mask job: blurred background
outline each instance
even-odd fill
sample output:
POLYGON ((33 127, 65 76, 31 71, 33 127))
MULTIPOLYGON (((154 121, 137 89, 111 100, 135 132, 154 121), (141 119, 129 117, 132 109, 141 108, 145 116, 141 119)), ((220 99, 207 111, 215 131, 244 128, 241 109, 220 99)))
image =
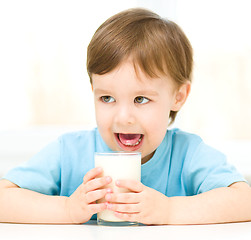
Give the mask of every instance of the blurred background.
POLYGON ((251 0, 129 0, 125 1, 109 0, 94 0, 90 1, 78 0, 0 0, 0 30, 1 34, 0 43, 0 176, 12 167, 27 159, 42 148, 46 144, 65 132, 79 130, 95 125, 93 102, 91 89, 85 66, 87 46, 96 29, 110 16, 122 10, 133 7, 141 7, 150 9, 162 16, 172 20, 179 24, 189 38, 194 49, 194 59, 195 63, 192 90, 189 98, 173 126, 198 134, 208 143, 226 153, 229 158, 246 177, 250 179, 251 171, 251 108, 251 32, 250 28, 251 18, 251 0))

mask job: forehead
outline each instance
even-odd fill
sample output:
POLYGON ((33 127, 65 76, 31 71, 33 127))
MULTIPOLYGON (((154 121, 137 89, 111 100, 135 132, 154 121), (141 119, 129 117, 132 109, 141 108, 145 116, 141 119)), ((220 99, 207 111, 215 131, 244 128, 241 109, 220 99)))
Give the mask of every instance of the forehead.
POLYGON ((159 79, 166 79, 171 82, 171 77, 165 75, 157 70, 150 76, 148 72, 144 71, 140 65, 136 60, 132 58, 127 58, 129 59, 124 60, 116 67, 112 70, 106 73, 102 74, 91 74, 92 79, 95 78, 102 78, 120 76, 118 75, 124 76, 129 75, 133 76, 136 80, 141 81, 153 81, 159 79))
POLYGON ((128 82, 136 82, 139 84, 150 84, 155 79, 153 79, 148 76, 137 66, 131 61, 124 61, 120 64, 116 67, 116 68, 109 72, 104 74, 92 74, 93 83, 94 87, 97 84, 103 84, 114 83, 122 81, 122 80, 128 82))
POLYGON ((159 77, 153 77, 155 78, 150 77, 145 73, 144 73, 139 66, 134 64, 132 60, 123 61, 123 62, 113 70, 107 73, 101 75, 97 74, 92 74, 93 85, 93 89, 99 88, 104 89, 111 90, 112 88, 119 87, 123 89, 129 89, 133 90, 138 91, 142 89, 149 91, 154 90, 167 89, 173 91, 174 87, 173 81, 168 77, 163 75, 159 77))

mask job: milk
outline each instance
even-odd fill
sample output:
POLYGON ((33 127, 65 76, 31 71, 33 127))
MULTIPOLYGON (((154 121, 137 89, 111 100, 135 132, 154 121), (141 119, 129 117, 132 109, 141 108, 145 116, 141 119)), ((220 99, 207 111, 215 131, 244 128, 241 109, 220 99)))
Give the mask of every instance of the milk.
MULTIPOLYGON (((114 193, 119 192, 127 192, 128 190, 123 188, 119 188, 115 186, 115 181, 119 179, 130 179, 140 181, 141 179, 141 154, 133 152, 113 152, 109 153, 95 153, 95 167, 103 167, 103 176, 109 176, 113 179, 112 183, 106 186, 112 188, 114 193)), ((105 225, 132 225, 133 223, 128 222, 124 222, 124 221, 114 216, 113 212, 109 210, 105 210, 98 213, 97 216, 98 224, 105 225)), ((106 200, 102 199, 98 202, 103 202, 106 200)))

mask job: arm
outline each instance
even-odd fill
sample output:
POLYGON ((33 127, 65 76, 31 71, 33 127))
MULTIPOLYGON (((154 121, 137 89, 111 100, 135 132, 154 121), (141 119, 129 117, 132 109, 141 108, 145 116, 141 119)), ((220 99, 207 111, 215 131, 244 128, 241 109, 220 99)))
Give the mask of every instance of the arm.
POLYGON ((7 222, 30 223, 41 223, 64 222, 69 222, 70 220, 65 210, 66 206, 66 197, 61 197, 49 196, 41 194, 25 189, 19 188, 18 186, 7 180, 1 180, 0 183, 0 222, 7 222))
POLYGON ((138 183, 120 180, 118 185, 121 187, 125 187, 132 191, 132 193, 114 194, 106 194, 106 200, 112 203, 108 204, 108 209, 113 210, 116 216, 127 221, 135 221, 147 224, 198 224, 219 223, 230 222, 251 221, 251 188, 244 182, 235 183, 228 187, 215 189, 198 195, 186 197, 169 197, 169 198, 153 189, 149 188, 138 182, 138 183))
POLYGON ((58 196, 49 196, 25 189, 20 188, 13 183, 7 180, 0 180, 0 222, 37 223, 82 223, 88 221, 94 213, 104 210, 106 207, 105 203, 96 204, 96 200, 104 197, 106 193, 110 191, 109 189, 100 189, 112 181, 111 179, 106 177, 100 178, 96 178, 102 171, 102 169, 94 168, 85 175, 83 182, 70 197, 58 196))
POLYGON ((195 196, 187 197, 182 197, 170 198, 170 219, 173 224, 177 223, 184 224, 188 223, 195 224, 220 223, 232 222, 251 221, 251 188, 245 182, 233 183, 230 187, 219 188, 195 196))

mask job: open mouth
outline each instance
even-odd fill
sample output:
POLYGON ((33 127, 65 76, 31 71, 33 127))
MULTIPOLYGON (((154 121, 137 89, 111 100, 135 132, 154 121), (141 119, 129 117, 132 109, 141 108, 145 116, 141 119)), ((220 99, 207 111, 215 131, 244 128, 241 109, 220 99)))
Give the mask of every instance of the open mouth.
POLYGON ((142 142, 143 136, 145 135, 141 134, 130 134, 116 133, 115 135, 119 145, 126 150, 128 150, 128 148, 133 148, 131 149, 135 150, 135 148, 139 148, 142 142))

